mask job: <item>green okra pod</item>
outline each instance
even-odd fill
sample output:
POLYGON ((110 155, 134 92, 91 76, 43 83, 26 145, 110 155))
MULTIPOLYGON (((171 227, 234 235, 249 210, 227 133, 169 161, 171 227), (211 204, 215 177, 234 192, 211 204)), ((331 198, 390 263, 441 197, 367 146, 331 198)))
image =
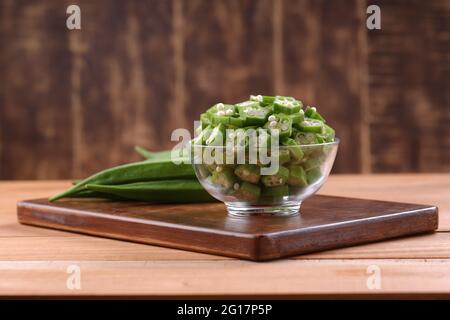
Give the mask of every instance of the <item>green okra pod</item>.
POLYGON ((185 179, 181 180, 177 179, 175 180, 169 180, 142 182, 119 185, 109 185, 87 184, 86 189, 94 191, 114 195, 126 199, 153 202, 156 203, 188 203, 211 202, 217 201, 206 191, 203 188, 197 180, 192 180, 185 179))
POLYGON ((120 201, 121 200, 127 200, 123 198, 115 195, 96 191, 85 189, 71 196, 74 198, 97 198, 120 201))
POLYGON ((145 161, 137 162, 123 165, 107 169, 97 173, 81 181, 64 192, 57 195, 48 200, 52 202, 62 198, 71 196, 85 189, 87 184, 94 184, 109 185, 130 183, 144 181, 178 179, 195 179, 195 174, 190 163, 182 163, 177 165, 170 160, 147 160, 145 161))
MULTIPOLYGON (((144 158, 146 159, 153 160, 170 160, 172 155, 172 150, 166 150, 158 151, 154 152, 139 146, 135 146, 135 151, 144 158)), ((188 156, 187 151, 187 149, 180 149, 176 157, 186 157, 188 156)))

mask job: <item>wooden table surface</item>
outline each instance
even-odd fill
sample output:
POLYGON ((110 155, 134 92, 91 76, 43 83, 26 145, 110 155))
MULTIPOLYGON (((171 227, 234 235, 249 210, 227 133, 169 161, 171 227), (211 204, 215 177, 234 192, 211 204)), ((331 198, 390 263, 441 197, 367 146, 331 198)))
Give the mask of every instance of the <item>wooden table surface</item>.
POLYGON ((57 193, 69 185, 68 181, 0 182, 0 295, 52 295, 153 296, 157 297, 174 296, 178 297, 193 296, 267 297, 356 296, 418 296, 423 297, 450 296, 450 174, 410 174, 406 175, 332 175, 319 193, 324 194, 437 205, 439 209, 439 228, 437 233, 312 254, 275 261, 259 263, 159 247, 100 238, 35 227, 19 225, 16 216, 16 201, 26 199, 44 197, 57 193), (80 289, 69 285, 78 274, 80 281, 80 289))

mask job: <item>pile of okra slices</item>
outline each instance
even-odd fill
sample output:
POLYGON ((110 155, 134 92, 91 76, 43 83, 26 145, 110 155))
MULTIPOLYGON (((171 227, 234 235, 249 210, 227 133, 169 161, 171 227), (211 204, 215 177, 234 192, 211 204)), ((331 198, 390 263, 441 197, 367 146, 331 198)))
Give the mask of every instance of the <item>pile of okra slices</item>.
POLYGON ((304 188, 318 180, 321 176, 321 164, 325 161, 328 149, 319 144, 333 142, 335 138, 335 130, 328 125, 325 120, 317 111, 315 107, 308 106, 304 109, 303 102, 292 97, 251 95, 249 100, 235 104, 217 103, 200 116, 201 125, 193 145, 220 146, 226 142, 222 137, 226 134, 226 129, 248 130, 253 129, 259 134, 263 129, 265 133, 278 132, 280 145, 287 147, 279 149, 279 171, 273 175, 260 175, 260 164, 204 164, 206 179, 213 185, 225 190, 227 194, 232 195, 240 200, 257 200, 261 198, 270 198, 290 195, 295 193, 299 188, 304 188), (316 145, 306 147, 305 145, 316 145))

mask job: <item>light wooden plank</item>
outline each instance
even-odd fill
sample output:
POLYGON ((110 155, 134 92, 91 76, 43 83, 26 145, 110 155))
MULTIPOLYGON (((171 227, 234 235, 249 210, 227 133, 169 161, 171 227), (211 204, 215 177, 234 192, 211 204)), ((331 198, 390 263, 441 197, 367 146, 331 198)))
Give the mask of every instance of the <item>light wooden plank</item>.
POLYGON ((311 254, 304 256, 294 257, 297 259, 431 259, 450 258, 450 233, 435 233, 433 234, 419 235, 411 237, 402 238, 346 248, 332 250, 311 254))
POLYGON ((113 261, 140 261, 163 260, 224 260, 229 258, 212 255, 161 247, 110 239, 65 233, 67 237, 9 237, 1 238, 0 243, 0 261, 34 261, 57 260, 90 261, 90 260, 113 261))
MULTIPOLYGON (((65 237, 38 236, 34 237, 2 237, 0 243, 0 261, 37 261, 54 260, 89 261, 93 260, 112 261, 183 260, 229 260, 230 258, 167 248, 129 242, 65 233, 65 237)), ((436 233, 381 242, 327 251, 295 257, 292 259, 379 259, 383 258, 390 259, 450 259, 450 233, 436 233)))
POLYGON ((7 295, 168 295, 274 295, 351 294, 361 295, 400 294, 450 294, 450 277, 445 276, 450 269, 450 260, 361 260, 286 260, 264 263, 231 260, 227 261, 178 262, 174 261, 106 262, 99 261, 76 263, 80 268, 81 290, 67 289, 66 285, 69 275, 66 270, 73 262, 48 261, 38 262, 0 262, 0 295, 7 295), (380 272, 380 288, 368 288, 367 283, 375 268, 380 272))

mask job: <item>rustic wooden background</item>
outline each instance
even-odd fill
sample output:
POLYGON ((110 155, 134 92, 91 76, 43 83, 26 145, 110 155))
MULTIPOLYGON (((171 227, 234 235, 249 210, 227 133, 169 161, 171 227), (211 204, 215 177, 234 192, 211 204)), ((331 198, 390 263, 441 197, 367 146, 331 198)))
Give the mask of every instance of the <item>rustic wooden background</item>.
POLYGON ((388 0, 384 1, 358 0, 79 0, 0 0, 0 179, 44 179, 81 177, 106 167, 139 159, 132 150, 135 144, 155 149, 170 147, 170 132, 177 127, 191 128, 200 111, 218 101, 239 101, 254 93, 292 95, 317 106, 336 128, 342 142, 334 172, 415 172, 450 171, 450 0, 388 0), (69 31, 65 26, 67 5, 74 3, 81 6, 82 31, 69 31), (382 11, 382 30, 369 31, 365 26, 368 4, 378 4, 382 11))

